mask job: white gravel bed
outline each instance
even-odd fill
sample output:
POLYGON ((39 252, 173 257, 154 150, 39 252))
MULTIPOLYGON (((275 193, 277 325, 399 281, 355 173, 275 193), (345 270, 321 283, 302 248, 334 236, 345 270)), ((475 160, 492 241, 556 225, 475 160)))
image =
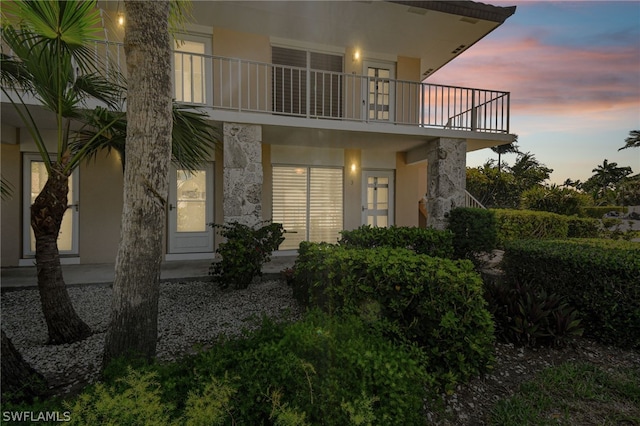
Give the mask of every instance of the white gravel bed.
MULTIPOLYGON (((263 315, 279 320, 299 318, 301 310, 293 298, 291 290, 283 281, 271 280, 252 284, 247 290, 220 290, 217 285, 210 282, 192 282, 162 283, 160 289, 158 328, 157 358, 162 361, 174 360, 215 339, 222 335, 237 336, 245 329, 255 328, 263 315)), ((61 345, 47 345, 47 327, 41 310, 38 290, 21 290, 2 293, 1 304, 1 327, 27 362, 44 375, 52 386, 68 389, 84 381, 95 382, 101 367, 104 343, 110 315, 112 289, 105 286, 88 285, 68 288, 69 294, 76 312, 93 330, 94 334, 81 342, 61 345)))

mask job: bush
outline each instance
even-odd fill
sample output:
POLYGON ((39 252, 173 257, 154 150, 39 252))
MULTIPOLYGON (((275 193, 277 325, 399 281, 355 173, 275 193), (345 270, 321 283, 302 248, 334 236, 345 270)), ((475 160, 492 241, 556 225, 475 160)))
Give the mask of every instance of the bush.
POLYGON ((213 227, 220 229, 221 234, 227 241, 220 244, 216 252, 222 256, 222 260, 211 264, 208 274, 213 275, 214 281, 219 284, 222 289, 231 286, 240 289, 247 288, 255 277, 262 275, 261 266, 270 260, 271 253, 284 241, 282 224, 276 223, 271 223, 256 229, 236 222, 227 225, 209 224, 213 227))
POLYGON ((566 218, 568 225, 567 238, 596 238, 600 236, 602 229, 600 221, 596 219, 591 218, 571 217, 566 218))
POLYGON ((497 209, 493 211, 496 219, 498 238, 498 242, 501 246, 508 241, 526 239, 557 239, 566 238, 568 234, 569 226, 565 217, 553 213, 522 210, 509 210, 497 209))
POLYGON ((428 355, 428 371, 434 374, 440 386, 450 391, 456 385, 483 371, 492 360, 493 324, 482 295, 482 281, 468 260, 455 261, 421 255, 405 249, 380 248, 364 250, 353 250, 326 244, 302 243, 296 263, 296 293, 298 297, 306 297, 306 302, 334 313, 355 313, 368 320, 386 322, 404 337, 420 345, 428 355))
POLYGON ((554 294, 548 294, 541 286, 526 284, 512 284, 502 281, 490 281, 485 284, 485 297, 488 303, 488 308, 495 320, 496 332, 496 337, 506 342, 533 347, 541 345, 550 346, 564 346, 571 336, 582 335, 583 331, 575 309, 564 303, 563 299, 554 294))
POLYGON ((579 310, 582 316, 586 335, 594 337, 605 343, 612 343, 623 347, 640 348, 640 243, 617 240, 576 239, 563 241, 514 241, 507 244, 503 263, 505 272, 510 279, 521 282, 535 281, 544 287, 547 292, 553 292, 566 299, 569 304, 579 310))
POLYGON ((627 208, 620 206, 593 206, 584 208, 584 214, 589 217, 597 219, 602 219, 605 214, 613 211, 620 212, 621 215, 627 212, 627 208))
MULTIPOLYGON (((395 344, 383 336, 381 329, 352 316, 331 317, 315 309, 298 323, 279 325, 265 319, 262 328, 244 338, 219 342, 209 350, 185 359, 178 363, 148 366, 138 376, 154 379, 145 381, 145 393, 139 392, 122 402, 122 409, 137 413, 144 409, 135 401, 142 401, 151 418, 169 419, 179 425, 191 421, 195 424, 218 424, 213 421, 222 418, 225 424, 256 425, 356 425, 358 419, 369 419, 371 424, 398 425, 425 425, 423 405, 427 394, 426 389, 433 386, 433 380, 422 365, 422 352, 414 346, 395 344), (210 414, 212 420, 198 423, 210 414)), ((79 399, 92 401, 92 407, 110 407, 114 396, 120 401, 129 396, 127 388, 116 387, 107 395, 102 390, 79 399)), ((98 417, 103 423, 108 417, 98 417)))
POLYGON ((475 254, 483 252, 490 252, 496 247, 497 237, 496 223, 494 213, 490 210, 475 208, 456 208, 451 210, 449 220, 448 228, 453 234, 454 253, 457 258, 464 258, 475 259, 475 254))
POLYGON ((400 227, 392 226, 388 228, 380 227, 372 227, 368 225, 364 225, 354 230, 341 232, 342 236, 338 244, 349 248, 370 248, 381 247, 404 248, 412 250, 419 254, 424 254, 435 257, 453 258, 453 235, 448 231, 437 230, 432 228, 400 227))
POLYGON ((593 203, 593 201, 590 196, 572 189, 555 186, 547 187, 539 186, 535 186, 523 192, 520 198, 520 208, 529 210, 544 211, 569 216, 576 215, 580 216, 584 215, 584 209, 593 203))

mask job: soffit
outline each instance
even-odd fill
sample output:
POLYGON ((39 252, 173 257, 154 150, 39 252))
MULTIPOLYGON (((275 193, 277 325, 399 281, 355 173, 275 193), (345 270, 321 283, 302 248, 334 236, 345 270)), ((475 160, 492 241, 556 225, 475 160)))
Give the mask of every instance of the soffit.
MULTIPOLYGON (((472 2, 455 2, 458 8, 442 9, 429 4, 435 2, 419 2, 408 4, 374 1, 302 1, 298 2, 282 1, 224 1, 206 2, 194 1, 193 6, 193 16, 196 24, 211 27, 220 27, 242 32, 252 33, 304 42, 342 47, 354 47, 362 50, 365 56, 378 54, 421 58, 421 73, 439 69, 501 24, 492 19, 496 17, 489 13, 493 7, 472 2), (476 16, 484 16, 488 19, 467 16, 475 6, 477 10, 476 16)), ((511 8, 495 8, 499 10, 511 8)))

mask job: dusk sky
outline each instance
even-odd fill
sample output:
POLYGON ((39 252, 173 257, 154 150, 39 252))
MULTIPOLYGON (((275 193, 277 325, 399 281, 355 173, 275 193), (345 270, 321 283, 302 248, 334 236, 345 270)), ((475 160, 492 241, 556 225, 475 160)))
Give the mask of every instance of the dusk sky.
MULTIPOLYGON (((487 0, 486 3, 503 6, 517 5, 517 11, 505 23, 427 80, 428 82, 507 91, 511 92, 511 132, 519 136, 520 151, 533 153, 538 160, 554 170, 549 183, 562 184, 567 178, 585 180, 592 176, 592 170, 606 159, 621 166, 630 166, 635 174, 640 173, 640 147, 618 151, 631 130, 640 129, 640 1, 498 1, 487 0)), ((467 154, 467 166, 481 166, 488 158, 498 158, 490 149, 467 154)), ((512 165, 516 157, 512 154, 502 157, 512 165)))

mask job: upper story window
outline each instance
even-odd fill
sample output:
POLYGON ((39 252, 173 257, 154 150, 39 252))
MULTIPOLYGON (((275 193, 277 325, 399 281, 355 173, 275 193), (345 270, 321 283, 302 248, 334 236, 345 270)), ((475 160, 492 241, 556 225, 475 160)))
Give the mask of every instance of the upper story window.
POLYGON ((273 76, 273 111, 288 114, 315 117, 343 117, 343 57, 338 55, 272 46, 273 76))
POLYGON ((174 60, 174 94, 176 101, 188 103, 203 104, 207 103, 206 95, 207 87, 207 65, 205 54, 210 53, 210 41, 203 37, 185 36, 184 40, 176 41, 175 45, 174 60))

